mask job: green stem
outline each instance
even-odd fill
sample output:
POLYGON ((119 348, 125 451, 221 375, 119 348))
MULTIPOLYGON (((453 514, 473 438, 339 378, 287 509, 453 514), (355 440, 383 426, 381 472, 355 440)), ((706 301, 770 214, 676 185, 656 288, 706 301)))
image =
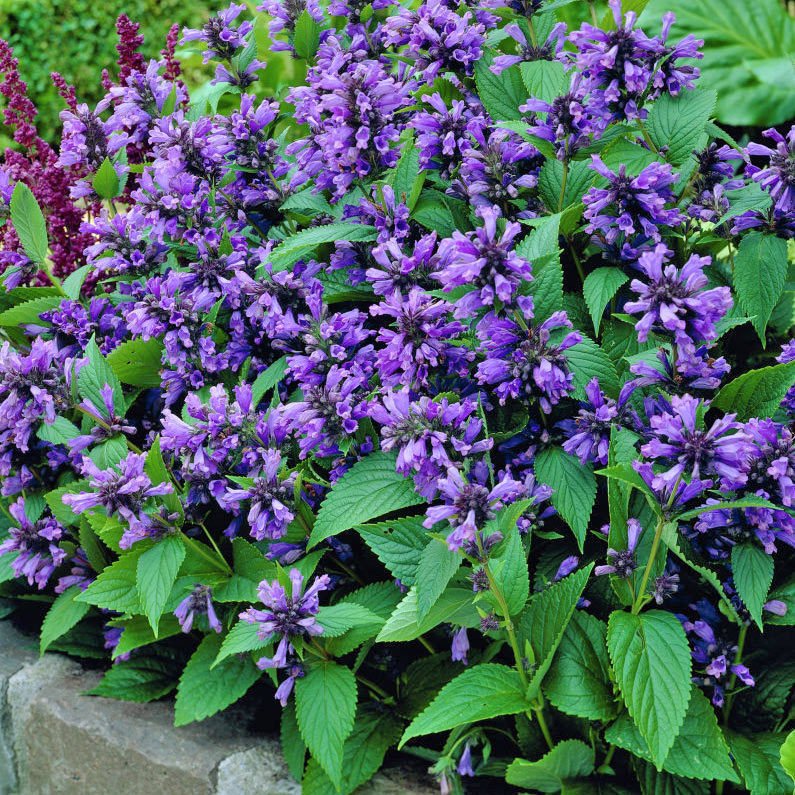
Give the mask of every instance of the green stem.
POLYGON ((362 675, 357 673, 356 675, 356 679, 382 698, 389 701, 392 697, 387 692, 378 685, 362 675))
POLYGON ((575 266, 580 279, 583 284, 585 280, 585 275, 582 263, 577 253, 572 239, 568 239, 570 249, 575 266))
POLYGON ((661 516, 658 521, 648 560, 643 574, 636 598, 631 611, 634 616, 638 614, 644 602, 646 587, 648 583, 660 544, 664 521, 661 516))
POLYGON ((218 546, 203 522, 199 524, 208 540, 215 551, 219 559, 223 561, 225 566, 229 568, 225 558, 218 546))
MULTIPOLYGON (((732 673, 728 683, 726 701, 723 714, 723 720, 724 726, 728 725, 734 699, 736 694, 733 691, 737 681, 737 675, 732 673)), ((749 625, 744 623, 740 628, 738 639, 737 649, 734 657, 733 666, 741 664, 749 625)))
POLYGON ((533 706, 533 711, 543 736, 550 750, 553 749, 555 744, 548 727, 543 712, 543 703, 539 703, 533 706))
POLYGON ((436 651, 429 641, 425 637, 424 635, 420 635, 417 639, 430 654, 436 654, 436 651))
POLYGON ((588 0, 590 11, 592 23, 594 27, 600 27, 596 11, 593 0, 588 0))
MULTIPOLYGON (((216 567, 219 561, 219 559, 209 553, 209 550, 202 544, 187 536, 183 536, 184 540, 202 557, 216 567)), ((233 571, 223 556, 220 556, 220 562, 222 562, 224 569, 232 575, 233 571)))
POLYGON ((558 211, 561 212, 563 208, 568 177, 568 172, 569 168, 567 159, 563 161, 563 170, 558 206, 558 211))
POLYGON ((531 42, 534 48, 537 48, 538 44, 537 43, 537 38, 532 19, 531 16, 528 20, 528 27, 530 34, 531 42))
POLYGON ((609 766, 616 751, 616 746, 611 744, 609 748, 601 765, 603 767, 609 766))
POLYGON ((659 154, 659 151, 651 139, 641 120, 637 118, 637 123, 639 130, 650 149, 654 154, 659 154))

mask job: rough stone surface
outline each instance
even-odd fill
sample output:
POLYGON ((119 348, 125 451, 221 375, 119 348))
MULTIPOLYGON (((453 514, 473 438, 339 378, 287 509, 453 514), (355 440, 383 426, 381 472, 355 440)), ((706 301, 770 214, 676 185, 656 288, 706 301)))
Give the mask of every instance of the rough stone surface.
MULTIPOLYGON (((290 777, 276 738, 253 735, 246 730, 246 715, 231 710, 207 720, 181 728, 173 727, 173 705, 169 702, 138 704, 82 695, 97 683, 101 674, 84 670, 78 663, 56 653, 38 657, 36 640, 20 634, 7 622, 0 622, 0 795, 228 795, 300 795, 301 786, 290 777)), ((413 770, 393 769, 382 772, 358 792, 364 795, 428 795, 437 791, 413 770)))

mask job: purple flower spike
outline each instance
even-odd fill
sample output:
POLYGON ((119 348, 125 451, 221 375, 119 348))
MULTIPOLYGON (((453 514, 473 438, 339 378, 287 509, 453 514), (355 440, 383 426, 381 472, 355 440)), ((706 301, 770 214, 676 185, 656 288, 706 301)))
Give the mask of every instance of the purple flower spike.
POLYGON ((612 574, 624 578, 629 578, 638 566, 635 553, 643 528, 636 519, 630 518, 627 522, 627 533, 628 541, 626 550, 618 551, 611 548, 606 552, 610 564, 598 566, 593 570, 597 576, 612 574))
POLYGON ((187 633, 191 631, 196 615, 206 615, 210 628, 219 634, 223 628, 215 612, 212 602, 212 589, 208 586, 199 584, 195 586, 193 590, 178 606, 174 611, 183 633, 187 633))

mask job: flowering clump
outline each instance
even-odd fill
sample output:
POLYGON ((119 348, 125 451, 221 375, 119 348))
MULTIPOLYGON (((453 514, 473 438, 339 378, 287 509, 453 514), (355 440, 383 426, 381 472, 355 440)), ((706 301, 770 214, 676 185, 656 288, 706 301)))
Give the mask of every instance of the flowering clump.
POLYGON ((0 41, 0 90, 13 147, 0 161, 0 597, 31 627, 47 613, 42 645, 108 660, 100 692, 140 702, 176 691, 177 722, 200 720, 247 696, 244 708, 280 715, 292 773, 307 791, 354 793, 389 756, 406 750, 426 764, 444 792, 542 791, 691 792, 706 780, 773 795, 788 789, 778 750, 790 728, 795 520, 795 342, 792 338, 792 239, 795 235, 794 131, 770 129, 742 148, 713 121, 713 93, 695 90, 702 42, 694 34, 677 41, 672 13, 659 21, 612 0, 602 28, 597 3, 526 1, 263 0, 259 25, 242 2, 222 9, 197 30, 171 31, 159 59, 145 60, 136 23, 120 17, 119 69, 103 74, 104 98, 91 107, 58 75, 64 133, 56 149, 37 137, 34 111, 10 48, 0 41), (177 43, 214 65, 203 86, 176 60, 177 43))

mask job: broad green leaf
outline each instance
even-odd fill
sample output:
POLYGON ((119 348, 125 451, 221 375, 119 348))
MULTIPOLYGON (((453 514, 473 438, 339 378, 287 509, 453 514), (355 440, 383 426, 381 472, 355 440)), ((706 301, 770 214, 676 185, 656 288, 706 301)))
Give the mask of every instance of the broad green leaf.
POLYGON ((145 703, 161 698, 169 693, 176 687, 176 683, 174 666, 166 660, 149 656, 135 656, 129 660, 115 664, 105 673, 102 679, 87 695, 101 696, 139 703, 145 703))
POLYGON ((767 599, 768 592, 773 580, 774 568, 773 558, 752 542, 733 546, 731 555, 733 579, 739 595, 758 627, 762 630, 762 609, 767 599))
POLYGON ((585 386, 596 376, 603 391, 613 398, 617 397, 619 392, 619 382, 615 367, 612 361, 605 351, 595 342, 585 335, 580 342, 564 352, 569 370, 573 374, 574 398, 581 400, 586 400, 585 386))
POLYGON ((178 572, 186 553, 182 537, 175 535, 168 535, 158 541, 140 556, 137 566, 137 586, 141 607, 148 619, 153 630, 157 634, 158 622, 175 581, 178 572))
POLYGON ((511 616, 519 614, 524 608, 529 595, 529 576, 527 559, 515 519, 504 534, 505 538, 498 556, 493 557, 490 564, 497 586, 502 593, 508 607, 511 616))
POLYGON ((85 616, 89 609, 89 605, 83 602, 76 602, 75 597, 82 592, 78 586, 72 586, 58 596, 52 604, 45 617, 41 627, 40 644, 40 654, 44 653, 53 641, 59 638, 71 629, 85 616))
POLYGON ((781 297, 785 287, 788 266, 786 241, 781 238, 755 231, 751 231, 743 238, 734 257, 734 267, 733 282, 740 306, 751 321, 764 347, 766 343, 765 332, 766 326, 774 308, 781 297))
POLYGON ((239 620, 224 638, 217 656, 212 664, 213 668, 226 658, 232 655, 255 651, 265 648, 268 643, 259 637, 259 624, 239 620))
POLYGON ((606 624, 588 613, 575 610, 565 631, 553 663, 542 687, 549 701, 558 709, 567 714, 591 720, 607 721, 615 717, 617 707, 609 672, 609 662, 606 643, 606 624))
POLYGON ((735 732, 728 732, 727 736, 731 750, 750 795, 767 795, 778 792, 787 793, 793 789, 792 783, 781 764, 780 754, 785 738, 785 734, 768 733, 745 736, 735 732))
POLYGON ((566 75, 563 64, 557 61, 537 60, 520 63, 520 73, 528 92, 531 97, 538 98, 545 102, 550 103, 557 97, 565 94, 568 88, 569 80, 566 75))
POLYGON ((730 204, 730 209, 718 220, 717 226, 745 212, 752 210, 762 213, 766 213, 772 203, 771 194, 763 189, 757 182, 753 181, 736 190, 726 191, 725 196, 730 204))
POLYGON ((67 296, 73 300, 79 300, 80 295, 85 279, 92 268, 89 263, 78 268, 66 277, 62 282, 62 287, 67 296))
POLYGON ((414 491, 413 481, 395 472, 396 455, 382 452, 374 452, 356 463, 336 482, 321 506, 309 542, 310 548, 327 538, 383 515, 419 504, 425 500, 414 491))
POLYGON ((636 758, 633 765, 641 788, 641 795, 710 795, 711 788, 709 783, 695 779, 689 779, 678 777, 664 771, 658 772, 653 765, 636 758))
POLYGON ((296 781, 300 781, 303 775, 306 755, 306 747, 300 734, 295 711, 295 703, 292 699, 282 711, 280 730, 280 739, 281 749, 290 772, 296 781))
POLYGON ((102 355, 93 338, 92 337, 85 349, 85 353, 88 358, 88 363, 81 368, 77 377, 77 390, 81 397, 91 402, 97 410, 105 417, 107 412, 102 394, 104 386, 111 386, 113 393, 113 404, 114 410, 118 416, 124 416, 126 408, 121 384, 111 367, 102 355))
POLYGON ((518 622, 518 637, 521 651, 527 642, 532 649, 535 667, 527 692, 528 698, 534 699, 552 663, 554 656, 560 644, 593 568, 593 564, 589 564, 533 596, 518 622))
POLYGON ((163 344, 160 340, 153 338, 146 340, 138 338, 123 342, 107 355, 107 362, 121 383, 147 388, 161 386, 160 372, 162 367, 161 360, 163 349, 163 344))
POLYGON ((590 468, 582 465, 576 457, 568 454, 558 447, 552 447, 542 451, 537 455, 535 465, 536 475, 539 481, 550 486, 553 490, 551 500, 560 515, 572 530, 581 550, 584 543, 589 521, 596 497, 596 482, 594 474, 590 468))
POLYGON ((252 401, 252 405, 257 406, 266 394, 278 384, 286 374, 287 368, 287 356, 280 358, 261 373, 257 377, 251 385, 252 401))
POLYGON ((59 415, 55 417, 55 422, 42 424, 37 432, 37 436, 44 441, 47 441, 53 444, 66 444, 71 440, 80 435, 80 429, 69 420, 59 415))
POLYGON ((526 285, 527 293, 533 296, 534 308, 534 318, 542 321, 561 308, 563 300, 563 271, 560 258, 559 238, 560 213, 550 216, 545 216, 532 232, 521 241, 515 252, 531 262, 533 270, 533 279, 526 285))
POLYGON ((175 616, 169 613, 162 616, 158 625, 157 636, 153 631, 147 619, 143 616, 134 616, 130 619, 118 620, 113 625, 124 628, 121 636, 112 653, 114 660, 127 653, 180 633, 181 628, 175 616))
POLYGON ((35 263, 41 264, 46 261, 48 253, 48 243, 46 223, 42 212, 30 188, 22 182, 16 182, 10 201, 10 218, 22 246, 28 257, 35 263))
POLYGON ((575 205, 582 207, 582 197, 597 179, 597 173, 590 168, 590 163, 581 161, 569 161, 566 182, 561 203, 561 190, 563 186, 563 177, 564 167, 560 160, 547 160, 540 170, 538 187, 540 196, 549 210, 553 212, 558 212, 575 205))
POLYGON ((63 503, 62 498, 64 494, 81 492, 88 489, 88 481, 82 479, 68 484, 45 494, 45 500, 53 515, 58 521, 65 525, 71 525, 77 523, 79 518, 71 509, 71 508, 63 503))
POLYGON ((610 656, 617 682, 632 719, 649 747, 652 761, 661 768, 682 725, 691 695, 691 659, 689 645, 681 624, 673 614, 656 609, 637 615, 621 611, 614 611, 609 618, 607 639, 610 656))
POLYGON ((598 336, 604 310, 623 284, 627 282, 629 278, 622 270, 616 267, 601 267, 592 272, 586 277, 583 287, 583 294, 594 324, 595 332, 598 336))
POLYGON ((714 112, 717 97, 715 91, 698 89, 690 91, 683 91, 675 97, 665 92, 651 107, 645 125, 649 136, 658 150, 664 150, 666 160, 674 165, 679 166, 689 159, 693 150, 701 147, 706 141, 705 125, 714 112))
POLYGON ((397 642, 413 640, 441 623, 446 621, 462 624, 461 615, 467 607, 477 619, 477 613, 472 606, 472 593, 470 589, 450 587, 441 595, 425 618, 420 620, 418 612, 418 603, 416 587, 413 587, 397 606, 376 638, 377 642, 397 642))
POLYGON ((340 222, 308 228, 298 232, 280 243, 270 254, 269 259, 274 272, 286 269, 296 261, 309 255, 320 245, 342 240, 357 242, 367 242, 376 240, 376 231, 372 226, 356 223, 340 222))
POLYGON ((512 66, 496 75, 491 71, 490 67, 493 62, 493 53, 485 52, 481 58, 476 62, 474 75, 479 97, 485 108, 494 121, 513 120, 521 119, 519 108, 526 101, 527 95, 518 67, 512 66))
POLYGON ((105 157, 93 177, 92 184, 94 191, 100 198, 111 200, 118 196, 121 191, 121 183, 113 165, 109 158, 105 157))
MULTIPOLYGON (((692 686, 686 713, 680 729, 669 738, 672 742, 671 748, 662 765, 657 767, 677 776, 705 780, 719 780, 738 781, 729 756, 729 750, 718 723, 716 713, 710 702, 697 687, 692 686)), ((637 727, 627 715, 623 713, 610 727, 605 734, 605 740, 642 758, 653 761, 649 747, 637 727)), ((663 671, 665 660, 660 660, 663 671)))
POLYGON ((752 418, 765 418, 773 416, 790 387, 795 383, 795 362, 789 362, 747 372, 723 386, 713 401, 713 406, 722 410, 737 413, 738 420, 745 421, 752 418))
POLYGON ((0 326, 14 327, 29 324, 41 324, 40 315, 45 312, 59 307, 64 298, 57 296, 44 296, 20 303, 0 313, 0 326))
POLYGON ((591 775, 594 769, 594 749, 579 740, 563 740, 539 760, 532 762, 522 759, 514 759, 506 771, 506 782, 524 790, 530 790, 545 793, 557 793, 563 789, 567 781, 591 775))
POLYGON ((318 762, 337 788, 341 786, 343 774, 344 745, 353 728, 357 702, 357 688, 355 676, 350 669, 331 661, 324 661, 311 666, 304 677, 298 679, 295 686, 296 715, 301 734, 314 759, 318 762))
POLYGON ((773 589, 769 596, 769 600, 777 600, 783 602, 787 608, 786 612, 782 617, 774 614, 765 614, 765 624, 789 626, 795 625, 795 579, 790 579, 789 581, 773 589))
POLYGON ((133 549, 126 553, 112 564, 104 569, 93 583, 83 592, 75 597, 76 601, 83 602, 122 613, 137 613, 141 611, 136 584, 136 576, 138 560, 142 554, 140 550, 133 549))
POLYGON ((365 543, 394 577, 409 587, 414 584, 418 565, 423 551, 430 541, 423 524, 425 515, 414 517, 406 517, 390 522, 360 525, 355 528, 365 543))
POLYGON ((413 720, 402 736, 399 747, 414 737, 446 731, 461 725, 490 719, 495 717, 520 713, 530 708, 530 704, 526 701, 518 673, 513 669, 503 665, 488 663, 469 668, 445 686, 427 708, 413 720))
POLYGON ((420 621, 426 618, 454 575, 458 570, 463 560, 457 551, 451 551, 445 542, 433 538, 422 553, 416 574, 415 588, 417 593, 417 614, 420 621))
POLYGON ((779 757, 781 766, 794 782, 795 780, 795 731, 791 731, 787 736, 781 747, 779 757))
POLYGON ((420 171, 419 164, 419 152, 412 136, 405 143, 400 159, 388 178, 394 192, 396 201, 405 203, 411 212, 419 199, 426 176, 426 171, 420 171))
POLYGON ((233 575, 224 583, 214 590, 213 599, 222 602, 252 602, 257 601, 257 590, 260 582, 264 580, 272 580, 276 578, 277 570, 275 564, 267 559, 257 547, 242 538, 236 538, 233 542, 233 575))
MULTIPOLYGON (((169 482, 173 485, 172 478, 163 458, 161 450, 160 436, 158 435, 152 443, 146 454, 146 460, 144 466, 144 470, 154 486, 169 482)), ((182 513, 182 506, 178 495, 175 490, 159 497, 171 512, 182 513)))
POLYGON ((323 629, 322 638, 329 638, 337 637, 354 628, 366 626, 374 629, 373 633, 384 624, 384 619, 360 604, 340 602, 334 605, 321 607, 317 615, 317 621, 323 629))
POLYGON ((314 58, 318 48, 321 29, 320 25, 315 21, 305 8, 295 21, 293 41, 293 46, 297 55, 305 60, 310 61, 314 58))
POLYGON ((617 173, 622 165, 630 176, 636 176, 652 163, 659 162, 659 158, 650 150, 623 138, 619 138, 604 150, 602 159, 606 166, 617 173))
POLYGON ((241 698, 262 674, 248 656, 232 656, 222 661, 219 665, 212 667, 220 649, 222 641, 220 636, 215 633, 210 633, 205 637, 190 659, 179 680, 175 706, 175 726, 182 726, 189 723, 202 720, 226 708, 241 698))

